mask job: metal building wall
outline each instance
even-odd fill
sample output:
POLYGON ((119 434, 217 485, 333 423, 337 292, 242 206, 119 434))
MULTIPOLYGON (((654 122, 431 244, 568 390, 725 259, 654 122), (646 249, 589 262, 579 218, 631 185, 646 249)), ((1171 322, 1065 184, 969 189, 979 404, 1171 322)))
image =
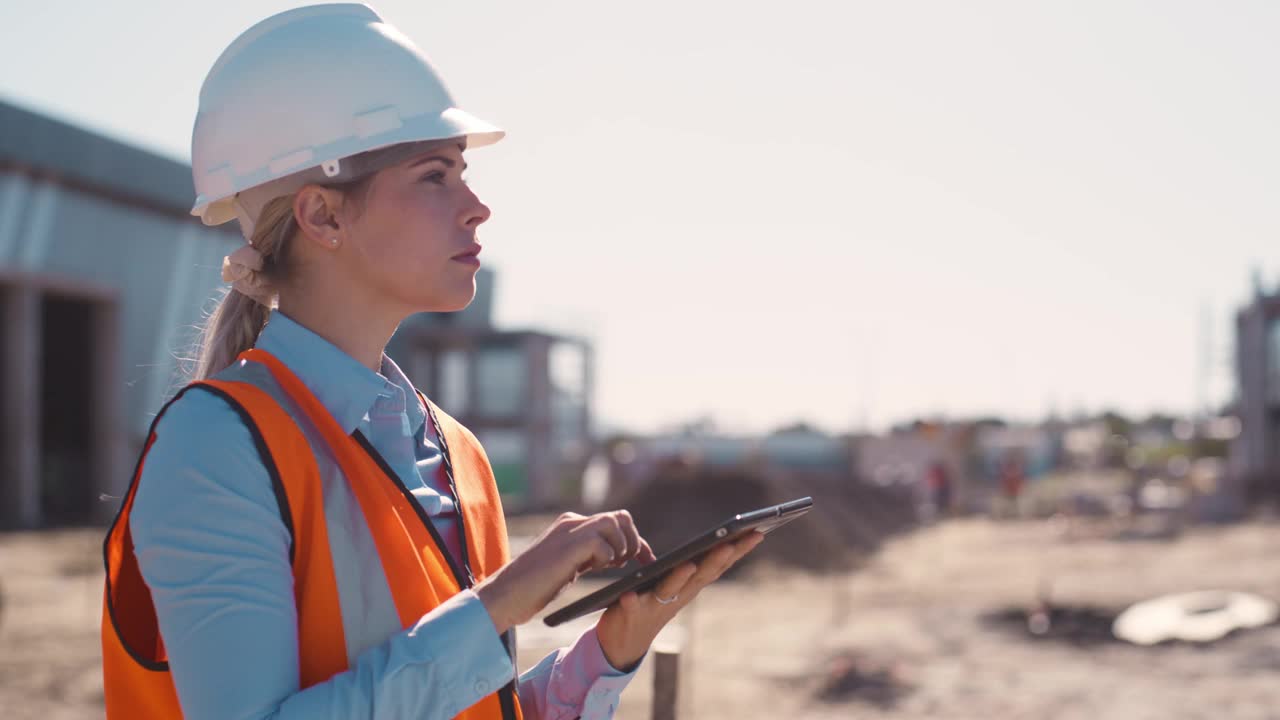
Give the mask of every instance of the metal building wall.
MULTIPOLYGON (((53 118, 0 101, 0 298, 3 306, 0 349, 12 393, 4 401, 5 424, 27 425, 40 412, 42 391, 57 378, 41 378, 41 314, 45 298, 76 297, 94 305, 90 346, 105 357, 85 357, 98 399, 85 404, 99 430, 84 441, 97 458, 109 458, 111 467, 96 482, 97 490, 118 494, 125 487, 133 461, 155 412, 180 383, 178 357, 189 354, 198 324, 220 290, 220 259, 242 242, 234 225, 208 229, 187 213, 193 193, 189 165, 108 139, 53 118)), ((11 476, 0 479, 0 496, 23 507, 0 515, 0 521, 28 525, 41 523, 30 497, 41 485, 32 450, 13 451, 12 442, 4 453, 11 476)))
POLYGON ((124 390, 123 421, 135 437, 145 432, 153 413, 172 386, 177 366, 175 356, 187 348, 206 307, 220 287, 219 270, 222 256, 234 249, 240 241, 233 233, 203 227, 196 221, 169 217, 63 187, 52 181, 10 173, 0 175, 0 208, 17 208, 15 215, 5 211, 4 234, 0 235, 0 268, 76 279, 117 290, 121 305, 120 382, 124 390))

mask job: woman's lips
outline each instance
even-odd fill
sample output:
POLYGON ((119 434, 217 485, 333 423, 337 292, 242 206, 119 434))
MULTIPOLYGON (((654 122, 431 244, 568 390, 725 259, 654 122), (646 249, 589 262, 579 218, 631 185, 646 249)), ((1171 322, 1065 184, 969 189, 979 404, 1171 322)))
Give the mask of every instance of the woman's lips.
POLYGON ((478 256, 482 248, 479 244, 476 244, 464 252, 454 256, 451 259, 468 265, 479 266, 480 262, 478 256))

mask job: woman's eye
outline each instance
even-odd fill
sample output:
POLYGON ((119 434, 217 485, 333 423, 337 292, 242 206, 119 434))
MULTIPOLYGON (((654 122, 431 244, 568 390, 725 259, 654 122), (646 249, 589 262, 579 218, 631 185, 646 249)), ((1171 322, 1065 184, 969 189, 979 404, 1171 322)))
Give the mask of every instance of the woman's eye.
POLYGON ((436 171, 425 175, 422 179, 423 181, 443 185, 445 182, 446 174, 442 171, 436 171))

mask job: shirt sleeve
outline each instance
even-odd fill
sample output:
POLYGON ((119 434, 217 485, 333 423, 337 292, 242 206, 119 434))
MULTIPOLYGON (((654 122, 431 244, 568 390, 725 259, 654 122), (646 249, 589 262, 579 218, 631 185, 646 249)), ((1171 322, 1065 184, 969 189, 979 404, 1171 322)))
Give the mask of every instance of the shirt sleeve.
POLYGON ((593 627, 582 633, 574 644, 551 653, 520 677, 519 691, 522 713, 526 720, 571 720, 579 717, 583 720, 606 720, 612 717, 617 707, 621 693, 632 680, 641 663, 624 672, 612 667, 603 653, 595 628, 593 627))
POLYGON ((151 592, 180 704, 188 720, 326 718, 348 720, 404 718, 450 718, 507 683, 515 669, 483 605, 471 590, 462 592, 422 618, 415 626, 360 654, 349 670, 305 690, 299 690, 298 629, 289 554, 290 539, 268 477, 248 429, 227 403, 210 393, 195 391, 175 402, 157 426, 156 440, 146 458, 130 520, 139 568, 151 592))

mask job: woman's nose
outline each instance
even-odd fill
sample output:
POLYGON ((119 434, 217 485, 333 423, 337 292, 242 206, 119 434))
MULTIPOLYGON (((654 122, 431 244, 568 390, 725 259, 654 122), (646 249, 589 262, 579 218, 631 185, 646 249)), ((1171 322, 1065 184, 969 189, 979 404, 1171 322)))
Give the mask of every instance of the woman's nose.
POLYGON ((470 191, 470 199, 472 201, 464 215, 464 226, 470 228, 474 228, 487 221, 491 215, 491 211, 489 207, 481 201, 473 191, 470 191))

